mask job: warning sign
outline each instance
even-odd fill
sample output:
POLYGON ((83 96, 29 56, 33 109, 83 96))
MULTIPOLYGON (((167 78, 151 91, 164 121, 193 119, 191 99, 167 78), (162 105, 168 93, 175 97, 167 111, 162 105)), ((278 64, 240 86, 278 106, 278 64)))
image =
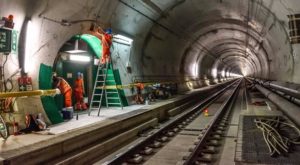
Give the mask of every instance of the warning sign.
POLYGON ((15 54, 17 53, 18 43, 18 31, 12 29, 0 28, 0 53, 9 53, 11 52, 15 54))
POLYGON ((11 48, 12 40, 11 41, 12 35, 12 30, 1 28, 0 29, 0 52, 5 52, 3 53, 10 52, 11 52, 11 48))

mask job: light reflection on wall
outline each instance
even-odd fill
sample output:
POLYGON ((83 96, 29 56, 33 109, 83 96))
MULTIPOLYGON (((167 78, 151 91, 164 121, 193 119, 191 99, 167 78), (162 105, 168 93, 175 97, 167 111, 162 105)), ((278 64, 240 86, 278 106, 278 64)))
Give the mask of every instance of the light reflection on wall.
POLYGON ((217 77, 217 69, 215 68, 213 68, 211 72, 211 73, 214 79, 215 78, 217 77))
POLYGON ((198 63, 194 63, 192 66, 192 72, 193 76, 197 77, 198 75, 198 68, 199 68, 197 64, 198 63))
POLYGON ((193 84, 192 82, 186 82, 187 87, 191 90, 193 90, 194 89, 193 84))

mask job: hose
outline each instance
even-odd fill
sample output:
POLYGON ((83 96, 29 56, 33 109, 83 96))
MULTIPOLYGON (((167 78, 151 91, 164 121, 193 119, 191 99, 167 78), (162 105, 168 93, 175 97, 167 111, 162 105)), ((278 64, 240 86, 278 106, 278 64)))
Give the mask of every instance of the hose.
POLYGON ((300 141, 298 141, 300 136, 300 130, 295 126, 291 124, 286 122, 282 122, 279 117, 276 117, 276 119, 255 119, 254 121, 257 127, 257 128, 261 130, 263 134, 263 138, 266 143, 269 150, 270 156, 287 155, 290 151, 290 149, 292 145, 296 145, 300 144, 300 141), (281 133, 279 132, 286 127, 292 129, 297 132, 297 136, 296 140, 281 133))

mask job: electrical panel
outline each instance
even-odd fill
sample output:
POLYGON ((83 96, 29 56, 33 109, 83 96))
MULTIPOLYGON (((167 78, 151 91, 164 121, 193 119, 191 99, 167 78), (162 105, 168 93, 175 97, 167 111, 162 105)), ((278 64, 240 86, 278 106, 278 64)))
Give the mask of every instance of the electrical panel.
POLYGON ((0 53, 7 55, 12 52, 16 54, 17 50, 18 36, 18 32, 15 30, 7 28, 0 28, 0 53))
POLYGON ((293 15, 288 15, 289 21, 289 35, 291 44, 293 44, 300 43, 300 14, 297 14, 293 15))

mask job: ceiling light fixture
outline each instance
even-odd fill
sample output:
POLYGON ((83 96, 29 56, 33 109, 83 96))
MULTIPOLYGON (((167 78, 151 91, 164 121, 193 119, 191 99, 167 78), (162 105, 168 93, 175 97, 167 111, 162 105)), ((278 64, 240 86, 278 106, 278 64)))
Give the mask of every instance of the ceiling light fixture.
POLYGON ((91 60, 90 56, 80 55, 72 55, 72 54, 69 56, 71 61, 87 62, 90 62, 91 60))
POLYGON ((127 44, 131 45, 133 41, 134 40, 130 38, 120 34, 115 35, 113 36, 113 40, 120 43, 127 44))
POLYGON ((33 32, 32 31, 32 23, 30 19, 28 18, 27 17, 26 24, 27 22, 26 28, 25 45, 25 52, 24 67, 23 69, 24 73, 28 73, 30 65, 30 60, 31 62, 30 57, 32 52, 32 48, 31 37, 33 32))

